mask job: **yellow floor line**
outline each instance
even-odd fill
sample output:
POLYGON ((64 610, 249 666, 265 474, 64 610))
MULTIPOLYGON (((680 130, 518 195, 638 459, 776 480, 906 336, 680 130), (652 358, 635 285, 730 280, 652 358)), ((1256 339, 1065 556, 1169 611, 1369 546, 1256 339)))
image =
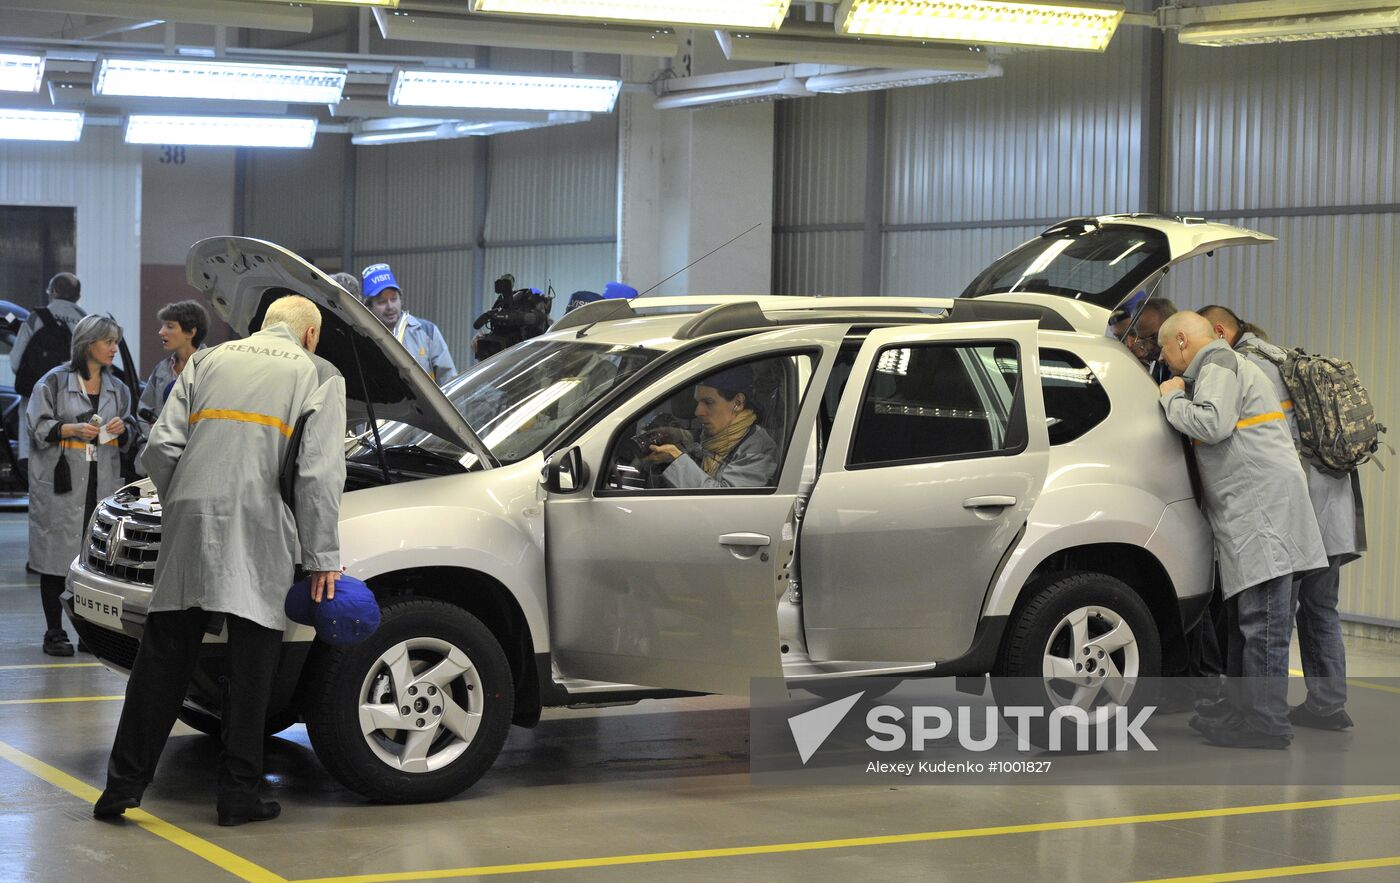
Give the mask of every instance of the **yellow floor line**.
POLYGON ((890 835, 645 854, 619 855, 579 859, 458 868, 430 871, 414 871, 304 879, 292 883, 392 883, 396 881, 428 880, 632 865, 702 859, 723 858, 964 839, 1015 834, 1085 829, 1324 808, 1400 802, 1400 793, 1286 803, 1182 811, 1141 815, 890 835))
MULTIPOLYGON (((1347 678, 1345 682, 1348 686, 1351 686, 1396 694, 1400 694, 1400 688, 1391 686, 1373 683, 1363 680, 1351 678, 1347 678)), ((1289 675, 1297 677, 1305 677, 1303 670, 1289 668, 1289 675)))
POLYGON ((1400 866, 1400 855, 1382 858, 1299 865, 1171 878, 1156 878, 1138 883, 1230 883, 1234 881, 1244 881, 1317 874, 1322 874, 1400 866))
POLYGON ((0 700, 0 706, 11 705, 88 702, 121 700, 125 698, 124 695, 109 695, 107 696, 67 697, 28 699, 18 699, 0 700))
MULTIPOLYGON (((240 879, 254 883, 288 883, 284 878, 153 815, 141 808, 126 811, 125 817, 141 828, 189 852, 240 879)), ((42 780, 63 790, 88 803, 94 802, 101 795, 98 789, 5 743, 0 740, 0 757, 42 780)))
POLYGON ((91 663, 65 663, 43 664, 32 664, 0 665, 0 671, 11 670, 39 669, 60 668, 76 668, 103 667, 101 663, 95 662, 91 663))

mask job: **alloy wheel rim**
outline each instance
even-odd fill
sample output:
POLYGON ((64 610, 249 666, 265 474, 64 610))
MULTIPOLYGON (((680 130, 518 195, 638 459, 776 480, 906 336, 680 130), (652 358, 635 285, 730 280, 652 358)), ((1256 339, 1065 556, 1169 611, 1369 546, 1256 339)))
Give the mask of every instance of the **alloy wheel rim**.
POLYGON ((430 637, 415 637, 398 643, 385 650, 369 668, 360 688, 358 715, 360 729, 370 750, 385 764, 402 772, 424 773, 442 769, 457 760, 469 748, 479 730, 486 699, 479 671, 464 652, 450 642, 430 637))
POLYGON ((1108 705, 1126 705, 1141 672, 1141 654, 1138 638, 1124 617, 1113 609, 1098 605, 1090 605, 1075 609, 1063 616, 1051 631, 1042 654, 1042 672, 1048 697, 1055 707, 1072 705, 1085 710, 1108 705))

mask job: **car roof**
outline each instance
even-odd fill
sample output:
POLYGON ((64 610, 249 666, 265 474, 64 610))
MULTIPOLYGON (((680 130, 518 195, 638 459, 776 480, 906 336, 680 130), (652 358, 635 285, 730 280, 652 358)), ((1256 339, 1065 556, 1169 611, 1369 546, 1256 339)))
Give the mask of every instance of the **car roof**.
POLYGON ((555 323, 541 339, 582 340, 597 344, 667 350, 712 334, 754 332, 792 325, 847 324, 869 327, 940 322, 965 322, 1034 319, 1046 330, 1104 333, 1104 316, 1086 316, 1082 305, 1035 297, 966 299, 906 297, 723 296, 664 297, 596 302, 577 309, 555 323))

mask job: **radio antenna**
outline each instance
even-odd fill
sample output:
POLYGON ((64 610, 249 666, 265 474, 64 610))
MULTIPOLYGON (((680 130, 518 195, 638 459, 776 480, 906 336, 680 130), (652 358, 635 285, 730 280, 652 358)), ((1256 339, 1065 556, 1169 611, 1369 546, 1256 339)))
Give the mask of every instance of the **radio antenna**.
POLYGON ((655 284, 638 295, 635 299, 640 299, 676 276, 684 272, 715 253, 761 226, 763 222, 759 222, 698 258, 655 284))

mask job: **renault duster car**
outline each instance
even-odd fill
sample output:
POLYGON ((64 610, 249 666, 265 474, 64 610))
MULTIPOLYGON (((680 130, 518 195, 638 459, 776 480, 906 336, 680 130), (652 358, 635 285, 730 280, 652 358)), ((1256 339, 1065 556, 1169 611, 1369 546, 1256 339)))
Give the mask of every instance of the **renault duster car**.
MULTIPOLYGON (((325 315, 320 353, 342 370, 352 408, 371 428, 350 446, 340 528, 344 565, 376 591, 383 624, 365 643, 339 648, 316 642, 311 628, 289 625, 267 730, 272 733, 303 719, 316 754, 339 782, 372 800, 401 802, 445 799, 471 785, 493 764, 511 725, 534 726, 544 707, 604 704, 693 693, 747 693, 752 677, 784 677, 792 686, 858 676, 1028 675, 1045 678, 1068 703, 1125 702, 1136 677, 1156 675, 1181 649, 1212 588, 1212 539, 1193 494, 1182 442, 1161 417, 1155 387, 1138 361, 1105 331, 1112 308, 1141 301, 1174 262, 1227 245, 1266 242, 1271 237, 1224 225, 1140 215, 1068 220, 998 260, 958 298, 659 297, 594 303, 566 315, 548 332, 485 361, 439 390, 362 304, 296 255, 270 243, 228 236, 198 242, 188 257, 188 279, 239 333, 257 329, 271 300, 293 291, 315 300, 325 315), (752 486, 672 487, 648 457, 656 431, 698 439, 695 393, 710 377, 740 364, 753 379, 747 397, 776 450, 772 472, 752 486)), ((110 669, 129 671, 138 648, 161 540, 161 508, 149 483, 132 484, 100 504, 70 576, 69 608, 82 639, 110 669)), ((217 733, 223 636, 211 635, 181 716, 188 725, 217 733)))

